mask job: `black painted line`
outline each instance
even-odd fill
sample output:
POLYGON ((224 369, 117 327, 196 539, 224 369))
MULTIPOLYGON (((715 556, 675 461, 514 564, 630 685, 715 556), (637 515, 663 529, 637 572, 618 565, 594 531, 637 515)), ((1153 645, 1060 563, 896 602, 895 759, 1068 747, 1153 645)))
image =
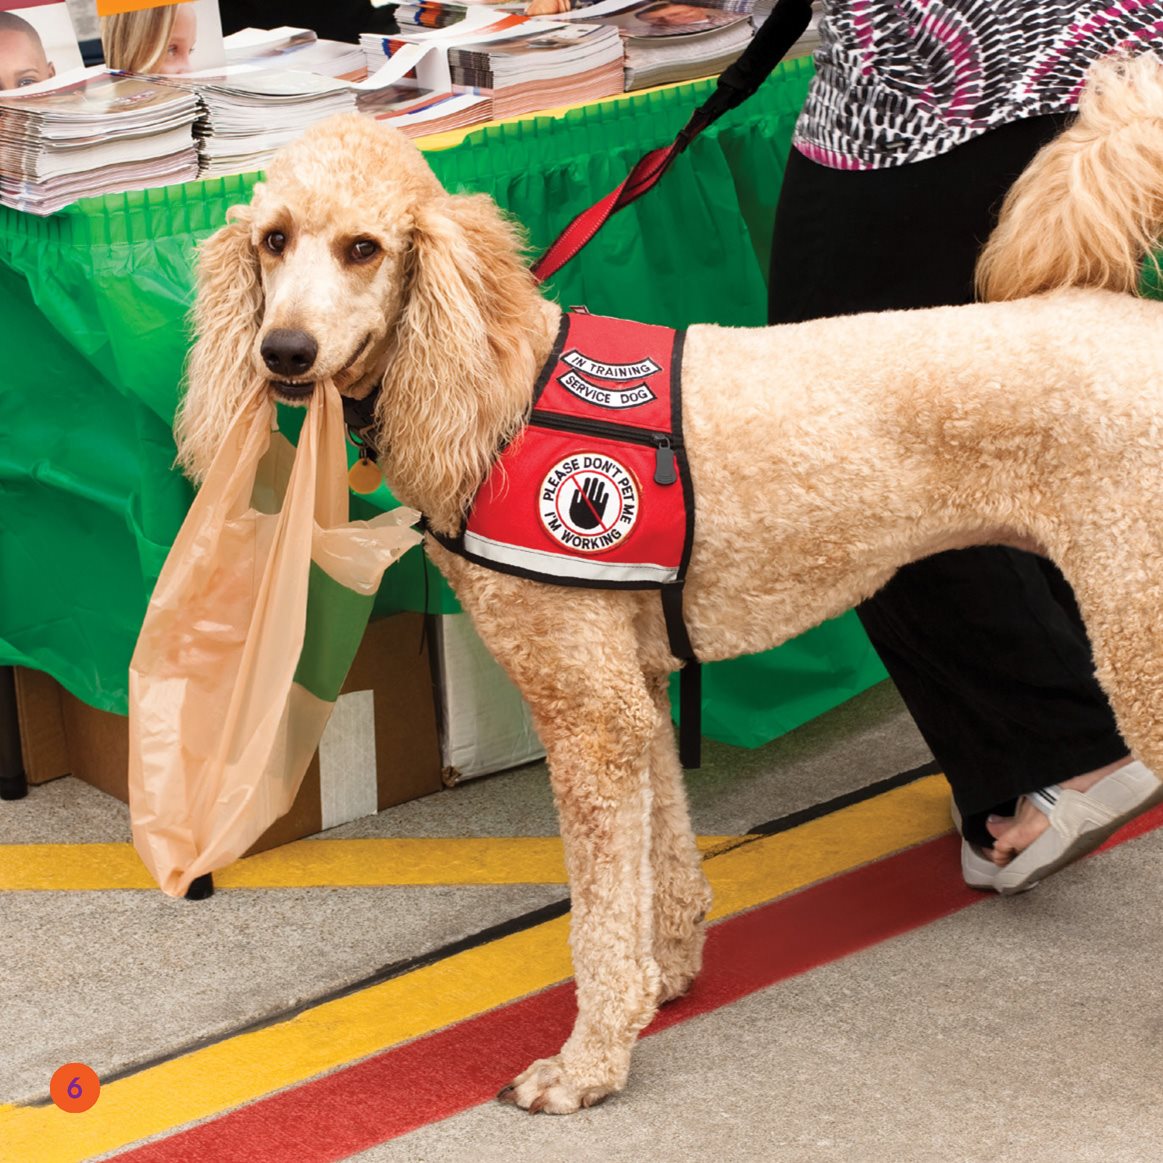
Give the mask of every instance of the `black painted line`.
POLYGON ((941 767, 933 760, 917 767, 837 796, 832 799, 786 815, 752 828, 749 834, 768 836, 780 833, 853 805, 876 797, 887 792, 929 776, 941 773, 941 767))

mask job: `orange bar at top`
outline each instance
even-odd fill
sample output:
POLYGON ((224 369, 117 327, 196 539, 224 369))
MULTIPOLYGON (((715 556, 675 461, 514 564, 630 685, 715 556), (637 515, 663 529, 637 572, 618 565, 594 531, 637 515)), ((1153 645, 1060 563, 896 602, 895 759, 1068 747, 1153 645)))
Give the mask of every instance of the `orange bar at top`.
POLYGON ((107 16, 141 10, 171 6, 181 3, 190 2, 190 0, 96 0, 97 16, 107 16))

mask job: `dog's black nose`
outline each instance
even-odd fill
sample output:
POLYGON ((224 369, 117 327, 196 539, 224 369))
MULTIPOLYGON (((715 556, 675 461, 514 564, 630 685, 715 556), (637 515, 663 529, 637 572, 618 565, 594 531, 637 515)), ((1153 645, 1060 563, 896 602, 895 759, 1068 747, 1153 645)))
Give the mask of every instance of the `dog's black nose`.
POLYGON ((272 331, 262 340, 260 352, 267 367, 274 374, 291 379, 301 378, 311 369, 317 355, 318 347, 312 336, 302 330, 281 328, 272 331))

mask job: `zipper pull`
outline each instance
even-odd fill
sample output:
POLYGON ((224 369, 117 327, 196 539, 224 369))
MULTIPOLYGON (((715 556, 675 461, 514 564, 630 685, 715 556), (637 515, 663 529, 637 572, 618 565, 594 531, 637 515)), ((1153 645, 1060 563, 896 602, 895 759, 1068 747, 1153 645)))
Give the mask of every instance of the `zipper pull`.
POLYGON ((666 435, 654 435, 653 439, 656 446, 656 462, 654 476, 655 483, 662 485, 670 485, 675 483, 678 479, 676 468, 676 457, 669 439, 666 435))

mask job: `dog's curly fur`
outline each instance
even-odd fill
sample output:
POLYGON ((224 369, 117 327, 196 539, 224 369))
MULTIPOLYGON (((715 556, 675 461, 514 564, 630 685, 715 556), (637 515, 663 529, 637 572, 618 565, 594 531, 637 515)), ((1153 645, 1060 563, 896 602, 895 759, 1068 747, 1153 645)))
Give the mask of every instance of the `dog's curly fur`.
MULTIPOLYGON (((684 423, 698 511, 684 610, 695 649, 707 661, 770 648, 871 596, 901 565, 941 550, 989 542, 1037 549, 1056 561, 1073 585, 1092 637, 1099 676, 1135 754, 1159 771, 1163 760, 1163 306, 1130 296, 1143 254, 1163 224, 1163 86, 1156 60, 1102 66, 1088 89, 1078 124, 1050 145, 1015 189, 981 268, 986 297, 1018 301, 830 319, 760 330, 692 326, 684 349, 684 423)), ((277 157, 251 202, 203 246, 188 389, 176 427, 182 465, 197 479, 209 465, 230 415, 247 392, 309 392, 307 383, 276 383, 262 361, 263 340, 277 328, 310 334, 319 347, 309 374, 359 398, 382 382, 376 419, 385 475, 395 495, 453 533, 501 442, 524 423, 537 371, 552 347, 560 309, 542 299, 522 257, 520 235, 484 196, 447 195, 405 137, 353 114, 315 128, 277 157)), ((487 644, 527 698, 548 755, 571 881, 578 1020, 559 1056, 533 1064, 504 1094, 524 1109, 569 1113, 623 1087, 635 1038, 663 1002, 684 992, 699 970, 709 893, 692 834, 668 713, 667 676, 674 669, 656 593, 564 590, 489 571, 428 545, 487 644)))

